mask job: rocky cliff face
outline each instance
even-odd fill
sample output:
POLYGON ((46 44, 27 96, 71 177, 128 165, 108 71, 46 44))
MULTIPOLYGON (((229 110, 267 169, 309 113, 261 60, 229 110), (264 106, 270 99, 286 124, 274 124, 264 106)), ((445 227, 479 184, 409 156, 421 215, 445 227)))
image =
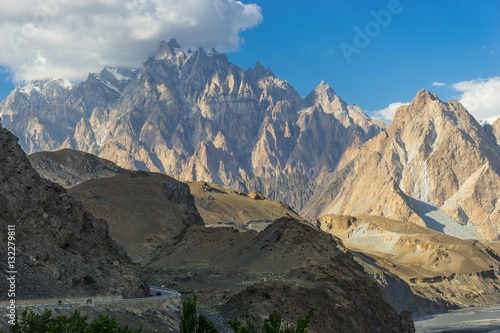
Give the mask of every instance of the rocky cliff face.
MULTIPOLYGON (((108 232, 108 227, 105 221, 96 219, 78 202, 68 195, 65 189, 51 182, 42 179, 32 167, 28 159, 17 142, 17 138, 0 125, 0 222, 1 256, 7 259, 7 225, 15 225, 16 239, 17 298, 54 297, 68 295, 92 295, 100 293, 107 294, 112 293, 127 296, 140 296, 147 293, 147 289, 138 271, 133 267, 129 258, 123 249, 110 239, 108 232)), ((8 290, 7 280, 3 278, 0 284, 2 290, 8 290)), ((3 271, 7 271, 6 260, 0 264, 3 271)))
POLYGON ((310 218, 328 213, 345 214, 366 214, 383 216, 427 226, 458 237, 471 238, 477 237, 476 232, 486 239, 499 240, 500 222, 500 201, 497 196, 500 191, 500 156, 490 136, 464 108, 461 104, 455 101, 444 103, 427 91, 421 90, 410 105, 399 107, 389 129, 363 145, 358 155, 344 167, 336 171, 332 180, 303 211, 310 218), (470 231, 464 233, 461 226, 470 231))
POLYGON ((155 55, 146 61, 140 69, 106 68, 99 74, 91 74, 86 81, 76 87, 59 80, 43 81, 16 88, 7 99, 0 104, 0 110, 5 126, 21 137, 21 146, 31 153, 41 150, 53 150, 64 148, 83 150, 111 160, 124 168, 163 172, 177 179, 188 181, 206 181, 249 192, 253 190, 270 190, 262 194, 273 199, 289 198, 295 209, 301 209, 306 199, 304 193, 295 195, 292 190, 260 185, 273 181, 274 177, 291 174, 289 181, 312 183, 319 174, 333 171, 344 151, 350 147, 357 147, 383 130, 384 125, 369 118, 357 106, 346 104, 324 81, 305 99, 301 98, 291 85, 275 76, 270 69, 266 69, 259 63, 245 71, 229 62, 226 55, 200 49, 186 54, 174 39, 168 43, 162 43, 155 55))

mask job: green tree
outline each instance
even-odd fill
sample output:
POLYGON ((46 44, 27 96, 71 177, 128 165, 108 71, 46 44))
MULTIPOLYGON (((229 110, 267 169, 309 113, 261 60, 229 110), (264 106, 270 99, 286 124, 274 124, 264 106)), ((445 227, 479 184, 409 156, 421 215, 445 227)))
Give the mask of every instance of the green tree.
POLYGON ((275 309, 270 314, 268 320, 265 321, 263 325, 263 333, 271 333, 280 332, 282 322, 282 318, 275 309))
POLYGON ((197 296, 194 292, 193 299, 189 298, 185 301, 183 303, 182 315, 180 325, 180 333, 218 333, 218 331, 213 323, 208 320, 205 315, 201 314, 197 317, 197 296))
POLYGON ((297 319, 297 324, 295 329, 290 327, 286 324, 282 325, 282 318, 277 311, 272 311, 270 314, 268 319, 264 321, 262 329, 258 330, 253 323, 250 318, 247 318, 246 325, 237 319, 229 323, 231 327, 235 333, 260 333, 258 332, 267 333, 303 333, 307 332, 307 329, 317 307, 318 306, 314 305, 304 319, 297 319))
POLYGON ((309 312, 304 319, 298 319, 297 322, 297 326, 294 332, 297 333, 305 333, 307 328, 309 327, 310 321, 314 315, 314 313, 318 306, 314 305, 313 306, 309 312))
POLYGON ((258 333, 258 332, 252 320, 248 317, 246 321, 246 325, 242 322, 237 319, 231 322, 229 322, 230 326, 235 332, 236 333, 258 333))
POLYGON ((197 319, 196 317, 197 313, 197 297, 195 292, 192 300, 189 298, 183 302, 182 309, 182 315, 180 325, 180 333, 196 333, 197 319))
POLYGON ((200 314, 198 318, 196 333, 218 333, 218 331, 213 323, 207 319, 205 315, 201 314, 200 314))
POLYGON ((128 333, 141 333, 142 329, 135 330, 130 330, 127 325, 123 328, 118 325, 115 318, 111 318, 108 316, 99 315, 98 319, 91 323, 88 327, 85 333, 128 333))

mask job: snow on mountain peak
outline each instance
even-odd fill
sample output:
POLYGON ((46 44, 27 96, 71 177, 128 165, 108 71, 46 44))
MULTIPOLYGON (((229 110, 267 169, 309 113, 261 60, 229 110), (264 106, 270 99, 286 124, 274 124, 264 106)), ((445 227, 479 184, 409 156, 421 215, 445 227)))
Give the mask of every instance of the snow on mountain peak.
POLYGON ((58 85, 63 88, 67 90, 69 90, 73 89, 76 85, 70 82, 70 81, 66 79, 55 78, 51 80, 47 82, 46 82, 44 86, 47 86, 53 83, 58 85))
POLYGON ((132 74, 138 69, 134 68, 116 67, 114 67, 106 66, 103 70, 103 71, 107 71, 109 73, 118 81, 129 81, 133 79, 133 75, 130 74, 132 74))
POLYGON ((53 78, 46 80, 35 80, 30 82, 24 86, 20 88, 20 92, 27 95, 31 96, 34 91, 41 94, 46 95, 50 95, 55 96, 55 90, 62 89, 68 91, 74 88, 76 86, 67 79, 53 78))
POLYGON ((24 94, 28 95, 32 96, 31 95, 33 91, 34 90, 39 93, 41 92, 41 90, 40 86, 36 84, 36 81, 32 81, 30 82, 24 86, 21 87, 19 91, 24 94))

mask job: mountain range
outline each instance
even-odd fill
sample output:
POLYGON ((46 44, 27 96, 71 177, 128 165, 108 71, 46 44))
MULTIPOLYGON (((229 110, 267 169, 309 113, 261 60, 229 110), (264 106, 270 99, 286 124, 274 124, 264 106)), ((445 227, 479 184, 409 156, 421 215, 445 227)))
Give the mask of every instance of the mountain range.
POLYGON ((481 126, 458 101, 444 103, 434 94, 422 89, 410 104, 399 108, 390 126, 369 117, 358 106, 344 102, 325 81, 303 99, 289 83, 279 78, 259 63, 245 71, 229 62, 226 55, 201 49, 185 52, 175 40, 162 43, 156 53, 139 68, 105 68, 77 86, 61 79, 37 81, 16 88, 0 105, 1 123, 20 137, 20 143, 27 152, 68 148, 85 151, 115 162, 122 168, 160 172, 182 181, 205 181, 248 193, 254 191, 271 199, 285 202, 311 222, 325 214, 370 214, 418 224, 458 237, 498 240, 500 224, 500 138, 500 119, 491 125, 481 126))
POLYGON ((340 214, 367 214, 387 217, 405 222, 412 222, 460 238, 481 238, 498 241, 500 229, 500 150, 493 129, 498 127, 499 120, 488 129, 482 127, 458 101, 444 103, 434 94, 422 89, 409 105, 400 107, 388 129, 364 145, 356 156, 349 163, 332 174, 330 183, 317 191, 315 200, 310 200, 303 212, 309 219, 329 213, 340 214))
POLYGON ((333 171, 346 150, 359 148, 363 143, 385 129, 384 124, 369 117, 357 106, 346 103, 324 81, 305 98, 300 97, 293 87, 257 62, 256 66, 245 71, 229 62, 226 55, 200 49, 186 54, 175 40, 162 43, 155 55, 146 61, 140 69, 105 67, 100 74, 90 74, 87 80, 77 86, 60 79, 32 82, 25 86, 18 86, 0 105, 0 113, 4 126, 20 137, 20 143, 27 153, 68 148, 85 151, 113 161, 123 168, 162 172, 182 181, 207 181, 248 192, 255 190, 271 198, 286 201, 299 211, 315 189, 315 179, 322 174, 333 171), (279 183, 300 184, 303 190, 300 194, 274 181, 280 177, 279 183))

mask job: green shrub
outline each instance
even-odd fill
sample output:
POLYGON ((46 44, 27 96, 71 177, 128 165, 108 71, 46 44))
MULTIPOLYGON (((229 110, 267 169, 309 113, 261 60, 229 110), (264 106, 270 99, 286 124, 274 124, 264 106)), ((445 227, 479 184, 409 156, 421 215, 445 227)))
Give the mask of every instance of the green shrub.
POLYGON ((295 329, 290 327, 286 324, 282 326, 282 317, 275 311, 271 312, 268 319, 264 321, 262 329, 257 329, 251 319, 247 317, 246 325, 242 322, 237 319, 229 323, 231 327, 235 333, 260 333, 258 332, 267 333, 303 333, 307 332, 307 329, 317 307, 315 304, 304 319, 298 319, 297 324, 295 329))
POLYGON ((88 316, 81 316, 80 312, 77 310, 69 317, 62 315, 55 317, 52 316, 52 312, 46 309, 43 314, 39 314, 27 309, 23 311, 22 319, 19 321, 16 314, 15 324, 11 326, 13 333, 65 333, 69 332, 74 333, 140 333, 143 329, 132 330, 127 327, 120 327, 114 318, 107 316, 99 315, 98 319, 90 323, 87 323, 88 316))
MULTIPOLYGON (((245 324, 237 319, 228 323, 235 333, 306 333, 317 306, 314 305, 304 319, 297 319, 297 324, 295 328, 291 328, 286 324, 282 326, 282 318, 277 311, 272 311, 267 320, 265 320, 261 329, 257 329, 251 319, 247 318, 245 324)), ((190 298, 183 302, 182 309, 182 313, 180 325, 180 333, 218 333, 218 331, 213 323, 211 322, 202 314, 197 315, 197 297, 195 292, 192 299, 190 298)))

